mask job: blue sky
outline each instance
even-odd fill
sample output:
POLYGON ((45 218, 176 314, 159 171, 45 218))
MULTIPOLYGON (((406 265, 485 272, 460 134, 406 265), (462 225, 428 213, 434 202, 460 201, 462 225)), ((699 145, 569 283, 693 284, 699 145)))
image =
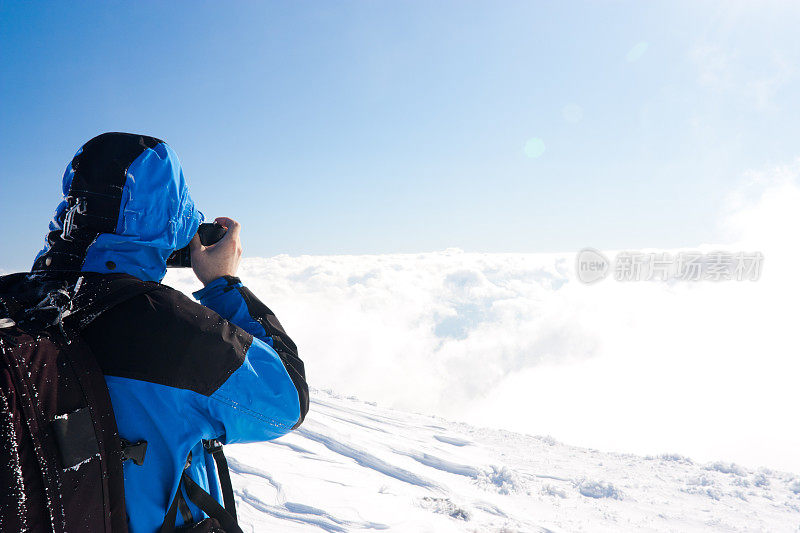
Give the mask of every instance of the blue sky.
POLYGON ((164 138, 179 154, 196 201, 208 216, 227 215, 242 221, 246 255, 414 252, 459 247, 469 251, 572 251, 583 247, 624 248, 692 246, 717 239, 715 221, 725 196, 746 170, 788 162, 799 156, 800 116, 797 33, 800 11, 789 2, 294 2, 69 2, 0 4, 0 241, 0 270, 28 269, 59 198, 61 172, 82 143, 102 131, 130 131, 164 138))

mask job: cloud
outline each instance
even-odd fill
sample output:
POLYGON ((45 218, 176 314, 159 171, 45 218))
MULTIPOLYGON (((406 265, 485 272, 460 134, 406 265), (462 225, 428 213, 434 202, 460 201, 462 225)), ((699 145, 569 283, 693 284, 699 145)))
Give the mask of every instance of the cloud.
MULTIPOLYGON (((469 400, 483 396, 512 372, 548 361, 563 362, 592 356, 596 346, 588 330, 575 321, 574 310, 560 290, 569 282, 571 264, 565 258, 533 254, 477 254, 451 250, 436 253, 359 256, 286 256, 244 260, 240 276, 278 315, 303 352, 316 388, 328 387, 403 408, 436 412, 449 409, 454 414, 469 400)), ((167 282, 188 292, 197 288, 190 272, 171 272, 167 282)))
MULTIPOLYGON (((698 246, 701 250, 761 251, 766 258, 759 282, 681 283, 604 281, 589 287, 575 280, 573 254, 485 254, 448 250, 434 253, 349 256, 285 256, 245 259, 240 274, 247 285, 275 311, 300 348, 312 386, 350 394, 388 406, 426 412, 519 431, 552 435, 571 443, 643 453, 677 452, 701 459, 721 459, 800 470, 796 450, 800 444, 800 430, 796 424, 796 376, 800 374, 800 343, 796 335, 798 279, 797 229, 800 225, 800 163, 749 175, 744 186, 729 197, 728 207, 720 220, 721 244, 698 246)), ((171 271, 166 282, 187 292, 199 288, 190 271, 171 271)))
POLYGON ((716 45, 705 44, 694 48, 690 53, 690 57, 697 71, 698 82, 700 86, 710 90, 719 91, 725 91, 729 90, 734 86, 733 75, 733 60, 731 53, 716 45))
POLYGON ((698 85, 709 92, 730 95, 740 98, 758 110, 764 110, 773 106, 773 102, 779 91, 789 83, 794 75, 794 69, 791 61, 775 50, 766 55, 753 55, 745 57, 730 49, 713 44, 703 44, 690 51, 689 57, 696 71, 698 85))

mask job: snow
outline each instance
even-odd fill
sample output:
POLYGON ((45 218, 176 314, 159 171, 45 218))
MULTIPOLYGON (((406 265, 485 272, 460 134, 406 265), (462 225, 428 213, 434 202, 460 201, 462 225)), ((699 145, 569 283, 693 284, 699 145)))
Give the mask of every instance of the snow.
POLYGON ((448 436, 444 435, 434 435, 434 438, 439 441, 456 446, 465 446, 470 444, 470 442, 466 440, 448 436))
POLYGON ((91 461, 96 458, 100 458, 100 454, 99 453, 95 453, 94 455, 85 459, 74 465, 67 468, 66 470, 75 471, 79 469, 84 465, 89 463, 91 461))
POLYGON ((800 476, 766 469, 754 470, 731 463, 715 462, 704 464, 676 454, 649 457, 605 452, 562 444, 550 438, 477 427, 432 416, 390 409, 313 388, 311 410, 299 429, 273 442, 226 446, 240 519, 245 532, 291 531, 322 532, 376 531, 509 533, 513 532, 724 531, 797 531, 800 527, 800 476))
POLYGON ((578 491, 584 496, 597 499, 602 498, 622 499, 620 492, 615 488, 613 484, 601 481, 596 481, 584 480, 578 484, 578 491))

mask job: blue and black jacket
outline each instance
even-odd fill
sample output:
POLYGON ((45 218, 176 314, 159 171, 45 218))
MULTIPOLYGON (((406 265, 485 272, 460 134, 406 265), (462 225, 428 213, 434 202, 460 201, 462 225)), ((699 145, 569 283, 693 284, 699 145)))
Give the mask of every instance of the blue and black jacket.
MULTIPOLYGON (((294 345, 273 313, 234 277, 216 279, 194 295, 200 304, 163 284, 113 307, 94 320, 82 334, 103 369, 121 439, 130 442, 147 441, 147 449, 142 465, 124 462, 126 508, 132 533, 158 531, 177 490, 190 451, 192 460, 186 472, 195 483, 223 503, 215 464, 201 442, 215 438, 224 444, 272 440, 301 425, 308 408, 308 391, 303 364, 294 345)), ((186 246, 204 218, 191 199, 176 153, 162 140, 140 135, 109 133, 93 138, 80 149, 67 168, 63 181, 63 200, 56 210, 43 250, 36 256, 33 272, 94 272, 111 276, 126 275, 145 281, 160 282, 166 271, 166 258, 175 250, 186 246)), ((202 520, 204 513, 189 500, 176 524, 202 520)))

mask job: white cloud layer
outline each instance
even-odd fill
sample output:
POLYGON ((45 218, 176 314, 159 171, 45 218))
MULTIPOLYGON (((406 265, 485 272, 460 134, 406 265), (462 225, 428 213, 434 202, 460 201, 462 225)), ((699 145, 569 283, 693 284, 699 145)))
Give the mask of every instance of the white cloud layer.
MULTIPOLYGON (((701 460, 722 459, 800 471, 800 430, 796 420, 800 348, 797 331, 798 257, 796 232, 800 225, 800 185, 797 165, 750 176, 747 186, 731 196, 730 207, 719 226, 727 244, 699 247, 704 250, 759 251, 765 255, 763 274, 758 282, 681 283, 604 281, 591 287, 575 281, 572 254, 482 254, 448 250, 436 253, 357 256, 282 256, 245 259, 240 274, 245 282, 277 314, 301 349, 311 385, 393 406, 536 434, 550 434, 572 444, 643 453, 679 452, 701 460)), ((172 271, 165 282, 186 291, 200 288, 189 271, 172 271)))

